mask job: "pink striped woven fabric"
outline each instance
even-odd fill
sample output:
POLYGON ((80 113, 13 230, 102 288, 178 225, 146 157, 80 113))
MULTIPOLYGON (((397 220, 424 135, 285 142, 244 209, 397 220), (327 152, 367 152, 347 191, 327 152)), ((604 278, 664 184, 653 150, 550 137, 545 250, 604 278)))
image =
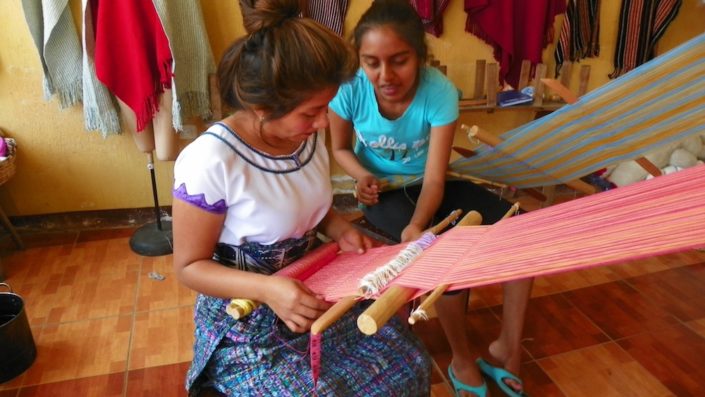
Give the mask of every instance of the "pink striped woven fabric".
MULTIPOLYGON (((392 284, 418 289, 417 296, 440 285, 449 284, 452 290, 621 262, 705 246, 705 164, 693 168, 506 219, 490 226, 456 227, 440 236, 433 245, 422 253, 392 284)), ((364 255, 341 254, 305 280, 307 286, 330 301, 336 301, 343 297, 357 295, 358 282, 365 275, 395 256, 405 244, 374 248, 364 255)))

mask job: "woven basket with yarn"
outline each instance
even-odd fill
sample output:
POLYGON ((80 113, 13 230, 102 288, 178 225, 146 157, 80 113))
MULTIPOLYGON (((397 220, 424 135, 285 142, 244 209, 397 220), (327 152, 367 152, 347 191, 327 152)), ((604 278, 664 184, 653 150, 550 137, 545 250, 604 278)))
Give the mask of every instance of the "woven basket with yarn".
POLYGON ((0 139, 4 139, 5 143, 7 146, 7 151, 5 157, 0 157, 0 185, 5 183, 15 174, 16 168, 15 162, 16 158, 16 143, 14 139, 10 138, 6 138, 4 132, 0 128, 0 139))

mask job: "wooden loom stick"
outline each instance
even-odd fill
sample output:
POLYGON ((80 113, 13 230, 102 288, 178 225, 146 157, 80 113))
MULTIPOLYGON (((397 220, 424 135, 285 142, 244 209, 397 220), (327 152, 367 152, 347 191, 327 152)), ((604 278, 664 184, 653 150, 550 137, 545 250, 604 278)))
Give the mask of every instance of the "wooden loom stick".
POLYGON ((356 296, 350 296, 341 299, 332 306, 312 324, 310 332, 315 335, 321 334, 331 325, 341 317, 354 306, 358 299, 356 296))
MULTIPOLYGON (((349 296, 341 299, 332 306, 320 317, 312 324, 311 333, 315 335, 323 333, 326 329, 351 309, 361 296, 349 296)), ((463 210, 455 210, 431 229, 432 233, 436 234, 450 225, 453 221, 459 217, 463 210)))
MULTIPOLYGON (((478 126, 474 125, 468 129, 468 136, 471 138, 476 138, 482 142, 495 148, 504 141, 497 136, 480 129, 478 126)), ((565 182, 566 185, 576 190, 586 194, 594 194, 596 191, 595 187, 580 180, 574 180, 572 181, 565 182)))
MULTIPOLYGON (((286 277, 300 279, 306 278, 310 271, 318 264, 322 262, 326 263, 328 257, 337 255, 338 248, 337 244, 332 243, 324 244, 310 252, 304 257, 287 267, 275 273, 286 277)), ((239 320, 248 315, 254 310, 259 307, 262 303, 250 299, 240 298, 233 298, 228 304, 225 309, 228 314, 236 320, 239 320)))
MULTIPOLYGON (((408 319, 408 323, 412 325, 418 321, 428 319, 427 311, 448 288, 450 284, 443 284, 434 289, 430 295, 412 312, 408 319)), ((467 226, 480 225, 482 222, 482 215, 475 211, 471 211, 455 226, 467 226)), ((505 219, 517 213, 520 207, 518 202, 513 204, 510 208, 500 220, 505 219)))
MULTIPOLYGON (((357 322, 359 330, 367 335, 373 335, 382 326, 405 304, 410 300, 412 296, 416 293, 417 289, 393 285, 386 290, 379 298, 358 317, 357 322)), ((438 234, 453 222, 463 211, 458 209, 452 212, 449 216, 436 225, 429 229, 432 234, 438 234)))

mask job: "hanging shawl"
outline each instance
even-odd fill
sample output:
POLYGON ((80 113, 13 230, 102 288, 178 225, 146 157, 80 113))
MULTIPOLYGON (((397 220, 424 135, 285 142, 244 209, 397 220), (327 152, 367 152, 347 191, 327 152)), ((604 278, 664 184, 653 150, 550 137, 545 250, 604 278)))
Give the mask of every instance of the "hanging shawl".
POLYGON ((61 109, 67 108, 81 101, 82 91, 81 58, 81 47, 78 40, 78 35, 68 5, 68 0, 22 0, 23 11, 33 40, 38 51, 44 74, 43 85, 45 99, 49 100, 54 93, 58 96, 61 109))
POLYGON ((556 62, 556 76, 558 76, 561 66, 566 59, 571 62, 576 62, 583 58, 599 56, 599 29, 600 7, 600 0, 569 0, 566 13, 560 33, 560 37, 555 50, 554 55, 556 62))
POLYGON ((158 110, 159 95, 163 93, 165 88, 171 88, 171 69, 172 59, 168 41, 152 3, 147 1, 90 0, 92 8, 95 13, 95 63, 97 76, 111 91, 115 95, 134 111, 136 118, 136 131, 142 131, 158 110))
POLYGON ((104 137, 112 133, 120 133, 121 129, 119 115, 115 101, 109 91, 97 78, 95 70, 95 62, 94 58, 95 48, 94 14, 92 9, 88 0, 82 0, 83 16, 83 103, 84 121, 86 129, 90 131, 99 130, 104 137))
POLYGON ((173 59, 173 78, 171 86, 173 95, 172 112, 174 130, 183 131, 184 120, 196 116, 205 120, 211 117, 209 86, 209 74, 216 72, 215 63, 208 38, 203 19, 202 9, 198 0, 152 0, 167 37, 173 59))
POLYGON ((439 38, 443 31, 443 20, 442 15, 447 7, 449 0, 410 0, 411 5, 413 6, 422 20, 425 30, 429 33, 439 38))
POLYGON ((566 0, 465 0, 464 5, 467 16, 465 30, 485 41, 493 47, 495 59, 500 63, 500 80, 517 87, 523 59, 528 60, 534 65, 542 61, 542 50, 553 41, 553 22, 556 15, 563 13, 566 9, 566 0))
POLYGON ((340 36, 342 36, 344 24, 344 20, 348 5, 348 0, 309 0, 307 7, 307 16, 313 19, 327 27, 340 36))
POLYGON ((615 70, 608 77, 615 78, 629 71, 653 58, 656 43, 664 33, 667 27, 676 16, 683 0, 623 0, 620 15, 620 22, 614 59, 615 70))

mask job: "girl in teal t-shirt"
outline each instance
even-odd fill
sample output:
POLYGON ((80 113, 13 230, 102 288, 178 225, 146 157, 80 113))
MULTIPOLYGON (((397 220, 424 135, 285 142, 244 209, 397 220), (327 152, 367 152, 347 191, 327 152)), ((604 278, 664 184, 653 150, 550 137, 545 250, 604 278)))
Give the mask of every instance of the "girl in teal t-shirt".
MULTIPOLYGON (((423 25, 413 8, 404 0, 376 0, 361 18, 355 29, 353 42, 358 52, 361 68, 351 82, 342 85, 329 106, 329 114, 333 155, 346 172, 356 180, 356 195, 364 207, 363 212, 368 221, 399 241, 410 241, 418 238, 425 229, 447 216, 453 209, 475 210, 481 213, 485 225, 497 222, 512 205, 483 188, 467 181, 445 181, 458 114, 458 89, 435 68, 426 67, 427 50, 423 25), (424 175, 421 183, 389 191, 381 192, 380 179, 395 175, 424 175)), ((492 366, 486 361, 472 357, 463 319, 467 299, 464 294, 446 294, 436 304, 436 310, 452 351, 452 359, 448 372, 457 393, 463 391, 482 397, 488 392, 480 371, 493 378, 508 396, 522 396, 522 384, 517 375, 521 361, 521 340, 525 311, 532 283, 529 279, 504 284, 505 296, 502 332, 489 348, 492 366)))

